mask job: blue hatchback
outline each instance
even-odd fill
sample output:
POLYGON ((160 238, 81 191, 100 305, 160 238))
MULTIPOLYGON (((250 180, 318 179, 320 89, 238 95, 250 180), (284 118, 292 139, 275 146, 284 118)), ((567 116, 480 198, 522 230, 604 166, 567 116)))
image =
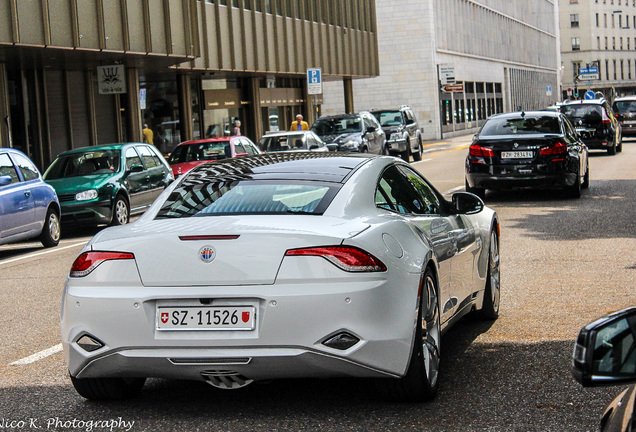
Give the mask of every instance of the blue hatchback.
POLYGON ((45 247, 53 247, 59 243, 60 235, 60 206, 55 190, 43 181, 39 171, 28 157, 20 151, 9 148, 0 148, 0 244, 15 242, 34 238, 38 238, 45 247))

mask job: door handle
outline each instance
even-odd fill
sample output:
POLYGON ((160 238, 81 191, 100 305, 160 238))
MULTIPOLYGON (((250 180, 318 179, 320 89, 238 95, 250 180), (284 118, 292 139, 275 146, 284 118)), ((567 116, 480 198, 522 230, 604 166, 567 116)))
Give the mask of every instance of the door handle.
POLYGON ((31 193, 31 191, 25 191, 24 193, 25 197, 28 197, 26 198, 30 197, 31 193))

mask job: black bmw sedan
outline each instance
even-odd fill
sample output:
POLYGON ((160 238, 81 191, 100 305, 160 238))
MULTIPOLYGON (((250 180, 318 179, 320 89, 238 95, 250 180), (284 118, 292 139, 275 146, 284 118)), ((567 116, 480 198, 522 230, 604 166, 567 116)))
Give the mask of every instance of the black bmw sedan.
POLYGON ((587 148, 570 122, 563 114, 556 112, 539 111, 535 112, 518 112, 496 115, 489 118, 474 138, 465 162, 466 190, 483 198, 487 189, 536 188, 557 188, 565 190, 568 197, 577 198, 581 196, 581 189, 589 186, 589 169, 587 148))

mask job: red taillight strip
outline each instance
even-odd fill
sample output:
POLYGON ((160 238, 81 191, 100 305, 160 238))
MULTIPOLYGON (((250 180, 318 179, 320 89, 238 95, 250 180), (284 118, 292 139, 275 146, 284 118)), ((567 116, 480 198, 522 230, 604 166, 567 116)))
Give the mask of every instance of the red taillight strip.
POLYGON ((379 272, 387 270, 386 266, 378 259, 371 254, 359 248, 348 246, 325 246, 321 247, 303 248, 287 250, 285 256, 319 256, 326 259, 333 264, 345 271, 352 272, 379 272))
POLYGON ((493 150, 489 148, 483 147, 477 144, 474 144, 470 146, 469 150, 469 154, 473 156, 484 157, 494 157, 495 155, 493 150))
POLYGON ((562 154, 567 152, 567 146, 565 143, 557 142, 552 146, 548 147, 544 147, 540 149, 540 155, 544 156, 549 155, 555 155, 562 154))
POLYGON ((209 240, 232 240, 236 239, 240 237, 240 235, 190 235, 188 236, 179 236, 179 239, 183 241, 209 240))
POLYGON ((83 277, 88 275, 104 261, 113 260, 121 260, 134 259, 134 254, 131 253, 121 252, 88 251, 81 254, 77 257, 72 266, 69 276, 72 277, 83 277))

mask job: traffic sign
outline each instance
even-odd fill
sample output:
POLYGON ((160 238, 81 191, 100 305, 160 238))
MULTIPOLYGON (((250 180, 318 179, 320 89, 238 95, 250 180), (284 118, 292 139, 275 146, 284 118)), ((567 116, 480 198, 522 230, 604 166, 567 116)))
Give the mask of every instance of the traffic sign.
POLYGON ((578 74, 577 79, 581 81, 585 81, 600 80, 600 75, 597 71, 597 73, 590 73, 578 74))
POLYGON ((440 64, 439 67, 440 80, 442 85, 455 84, 455 68, 454 64, 440 64))
POLYGON ((310 95, 323 94, 322 85, 322 73, 321 68, 307 68, 307 84, 308 94, 310 95))
POLYGON ((451 84, 442 86, 442 91, 447 92, 462 92, 464 91, 464 87, 463 83, 459 83, 461 84, 451 84))
POLYGON ((588 67, 586 68, 580 68, 579 70, 579 74, 598 74, 599 72, 598 67, 588 67))
POLYGON ((584 97, 586 100, 590 100, 595 98, 595 93, 590 90, 589 90, 585 93, 584 97))

